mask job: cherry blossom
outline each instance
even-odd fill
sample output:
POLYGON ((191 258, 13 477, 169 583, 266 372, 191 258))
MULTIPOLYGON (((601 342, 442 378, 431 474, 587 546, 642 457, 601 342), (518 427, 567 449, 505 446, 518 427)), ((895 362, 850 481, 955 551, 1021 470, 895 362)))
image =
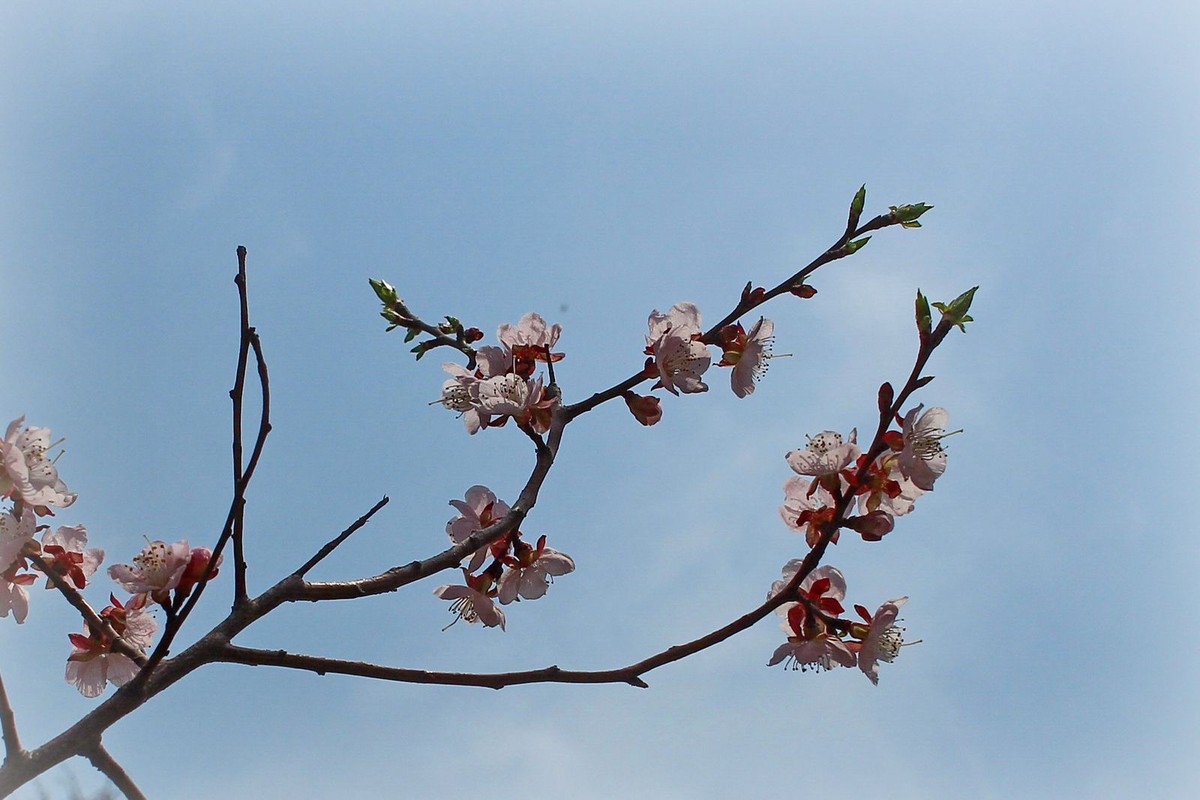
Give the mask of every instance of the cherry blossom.
POLYGON ((0 574, 0 617, 7 617, 11 609, 15 620, 19 625, 25 621, 28 611, 29 595, 24 587, 33 583, 38 579, 34 573, 17 573, 21 566, 13 564, 0 574))
POLYGON ((711 354, 705 344, 701 341, 700 316, 698 309, 691 303, 675 304, 666 314, 654 310, 649 317, 646 353, 654 356, 661 386, 674 394, 706 392, 708 388, 700 378, 711 364, 711 354))
POLYGON ((505 626, 504 612, 491 599, 495 596, 494 581, 491 575, 486 572, 477 576, 471 575, 468 570, 463 569, 466 585, 442 585, 432 591, 439 598, 452 601, 450 611, 457 616, 447 627, 462 619, 472 624, 481 623, 486 627, 499 627, 503 630, 505 626))
POLYGON ((843 440, 841 434, 831 431, 824 431, 813 437, 808 437, 809 441, 803 450, 794 450, 786 453, 786 460, 793 470, 799 474, 818 477, 836 474, 857 459, 862 452, 856 443, 856 430, 852 430, 848 440, 843 440))
POLYGON ((133 564, 117 564, 109 567, 108 575, 124 589, 132 594, 151 593, 156 601, 163 602, 168 591, 177 587, 190 561, 191 553, 187 540, 183 540, 170 544, 157 540, 148 543, 133 559, 133 564))
POLYGON ((857 660, 859 669, 870 679, 873 684, 878 684, 878 661, 890 663, 895 659, 904 643, 903 638, 904 628, 896 625, 899 608, 909 599, 905 596, 888 601, 881 605, 874 615, 869 615, 863 607, 855 606, 856 611, 869 623, 864 631, 864 626, 855 623, 851 628, 852 634, 862 639, 862 642, 849 642, 851 649, 858 652, 857 660))
MULTIPOLYGON (((780 516, 790 529, 804 532, 809 547, 815 546, 826 526, 831 523, 835 516, 834 498, 817 480, 807 481, 797 477, 790 477, 784 484, 785 496, 784 503, 779 509, 780 516)), ((833 543, 837 543, 840 532, 835 531, 829 540, 833 543)))
POLYGON ((25 419, 23 415, 9 424, 3 441, 0 441, 0 496, 9 496, 20 503, 32 507, 40 513, 49 514, 48 506, 69 507, 76 499, 76 493, 70 492, 59 476, 53 461, 47 457, 47 452, 52 446, 49 429, 38 427, 20 428, 25 419))
POLYGON ((739 323, 729 326, 722 331, 723 356, 718 366, 733 366, 731 377, 731 388, 740 399, 753 393, 756 381, 766 373, 769 361, 773 356, 771 352, 774 326, 771 320, 760 317, 756 323, 747 334, 739 323))
MULTIPOLYGON (((86 633, 68 635, 74 650, 68 657, 65 675, 67 682, 74 684, 85 697, 98 697, 109 682, 121 686, 137 675, 140 666, 126 655, 112 651, 112 643, 105 635, 86 633)), ((144 609, 146 595, 137 595, 124 606, 114 597, 110 597, 112 604, 101 612, 100 616, 108 621, 115 632, 127 643, 144 652, 152 642, 158 623, 144 609)))
MULTIPOLYGON (((449 504, 461 512, 446 523, 446 533, 454 544, 461 544, 473 533, 488 527, 502 519, 509 513, 510 508, 504 501, 498 500, 494 493, 485 486, 475 485, 466 490, 465 500, 450 500, 449 504)), ((481 567, 489 551, 489 546, 484 546, 474 552, 468 570, 473 573, 481 567)))
MULTIPOLYGON (((865 514, 878 510, 883 511, 892 516, 902 516, 912 511, 916 498, 925 493, 903 474, 899 468, 898 454, 888 449, 871 464, 866 473, 859 482, 855 490, 859 514, 865 514)), ((860 465, 865 455, 859 458, 860 465)))
POLYGON ((947 456, 940 441, 950 434, 945 432, 948 416, 946 410, 940 407, 932 407, 922 414, 923 405, 919 405, 907 413, 903 421, 903 447, 898 457, 899 468, 919 489, 931 492, 936 479, 945 472, 947 456))
POLYGON ((476 350, 476 371, 472 372, 460 365, 452 362, 444 363, 441 368, 452 376, 443 383, 440 399, 432 402, 460 413, 469 434, 473 435, 481 429, 489 426, 491 415, 483 410, 479 403, 476 387, 480 382, 509 374, 512 367, 512 355, 503 349, 492 346, 485 346, 476 350))
POLYGON ((22 510, 19 516, 15 510, 0 511, 0 572, 7 570, 14 562, 24 548, 26 543, 34 539, 36 525, 35 516, 32 511, 22 510))
MULTIPOLYGON (((48 531, 43 534, 41 546, 43 557, 49 567, 70 581, 76 588, 83 589, 87 582, 86 578, 94 573, 104 559, 104 550, 97 548, 84 549, 87 543, 87 534, 84 525, 60 526, 53 532, 48 531)), ((52 582, 47 578, 46 587, 50 589, 52 582)))
POLYGON ((514 546, 514 554, 505 558, 505 562, 510 568, 500 578, 498 586, 498 598, 501 604, 511 603, 519 597, 530 600, 542 597, 546 592, 553 578, 572 572, 576 565, 570 556, 545 546, 546 536, 542 535, 535 548, 518 541, 514 546))
MULTIPOLYGON (((840 601, 845 598, 846 582, 844 576, 838 568, 828 565, 823 565, 815 568, 804 578, 799 587, 800 593, 806 593, 810 591, 815 583, 819 581, 828 580, 829 584, 823 595, 840 601)), ((773 583, 767 597, 771 598, 778 594, 794 577, 803 564, 803 559, 790 559, 782 569, 782 577, 773 583)))
POLYGON ((804 606, 796 604, 789 608, 785 620, 781 625, 789 640, 778 647, 768 662, 768 666, 773 666, 782 662, 787 667, 804 671, 811 669, 815 671, 830 670, 834 665, 853 666, 855 662, 855 655, 841 639, 820 625, 813 629, 811 625, 812 615, 807 615, 804 606))
MULTIPOLYGON (((536 361, 547 361, 546 350, 555 346, 562 329, 560 325, 547 326, 546 321, 538 314, 530 312, 524 315, 516 326, 505 324, 500 325, 497 332, 497 339, 512 352, 515 372, 525 377, 532 375, 536 361)), ((557 362, 565 356, 561 353, 550 353, 550 361, 557 362)))

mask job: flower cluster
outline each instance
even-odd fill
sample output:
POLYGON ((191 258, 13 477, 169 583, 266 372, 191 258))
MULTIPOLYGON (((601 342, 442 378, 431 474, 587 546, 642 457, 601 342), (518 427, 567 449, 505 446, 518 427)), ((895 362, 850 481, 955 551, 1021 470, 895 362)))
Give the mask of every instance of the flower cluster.
POLYGON ((517 325, 504 324, 499 326, 497 334, 501 347, 486 346, 476 349, 476 367, 473 371, 455 363, 445 363, 442 368, 452 376, 443 383, 441 399, 433 401, 461 414, 468 431, 471 435, 484 428, 504 426, 509 418, 542 434, 549 429, 551 414, 555 399, 540 378, 532 378, 537 362, 557 362, 565 355, 551 352, 561 334, 561 325, 548 326, 541 316, 532 312, 524 315, 517 325))
POLYGON ((18 624, 23 623, 28 615, 29 597, 26 587, 33 584, 43 572, 50 587, 50 572, 76 589, 82 589, 103 559, 103 550, 86 548, 87 534, 83 525, 61 526, 54 530, 48 525, 38 525, 37 516, 54 516, 51 507, 65 508, 74 503, 77 494, 69 491, 59 475, 55 462, 60 453, 52 457, 50 452, 61 442, 52 442, 49 429, 40 427, 24 427, 24 416, 10 422, 0 445, 0 500, 12 502, 11 508, 0 508, 0 616, 7 617, 10 613, 18 624))
MULTIPOLYGON (((0 469, 0 498, 11 501, 12 507, 0 509, 0 617, 13 616, 18 625, 27 619, 30 598, 26 588, 44 575, 48 589, 56 582, 65 593, 83 590, 104 559, 104 550, 89 547, 85 525, 39 526, 37 517, 54 515, 50 507, 67 508, 77 499, 60 477, 49 452, 53 447, 47 428, 23 427, 24 416, 10 424, 2 444, 3 465, 0 469)), ((128 646, 144 652, 151 644, 158 624, 146 609, 153 602, 174 610, 200 580, 217 575, 220 559, 213 562, 209 548, 190 548, 185 540, 171 544, 151 542, 129 563, 109 567, 108 576, 132 595, 124 604, 110 593, 110 604, 97 615, 109 628, 85 627, 85 632, 68 634, 73 649, 67 661, 66 679, 88 698, 100 695, 109 681, 120 686, 137 674, 138 666, 129 656, 114 649, 113 633, 128 646)))
MULTIPOLYGON (((814 548, 825 538, 836 545, 842 526, 858 532, 865 541, 877 541, 893 530, 896 517, 910 513, 918 496, 932 490, 935 480, 945 472, 947 458, 941 442, 947 434, 948 413, 940 406, 925 410, 919 405, 895 420, 900 428, 883 433, 880 454, 872 458, 859 447, 854 429, 847 437, 829 430, 810 437, 805 447, 786 453, 787 463, 796 474, 784 483, 785 499, 778 512, 787 526, 804 534, 807 546, 814 548)), ((784 663, 803 670, 857 665, 875 684, 878 680, 878 662, 891 662, 903 644, 902 629, 895 624, 899 607, 907 601, 906 596, 886 602, 873 614, 855 605, 863 623, 840 619, 846 584, 840 571, 824 565, 808 574, 795 590, 795 597, 777 608, 787 640, 773 655, 768 665, 784 663)), ((769 597, 776 597, 794 578, 802 562, 794 559, 784 566, 783 578, 772 586, 769 597)))
MULTIPOLYGON (((878 684, 878 663, 892 662, 906 643, 903 639, 904 629, 896 624, 898 610, 909 598, 902 597, 887 601, 872 615, 863 606, 855 605, 854 609, 863 622, 842 619, 846 582, 841 572, 832 566, 821 566, 809 573, 794 591, 795 599, 779 606, 775 612, 784 618, 780 625, 788 640, 776 649, 768 663, 772 666, 781 663, 794 669, 818 671, 857 666, 873 683, 878 684)), ((767 598, 775 597, 793 581, 802 564, 801 560, 791 560, 784 566, 782 578, 773 584, 767 598)))
MULTIPOLYGON (((702 331, 700 312, 694 304, 685 302, 674 305, 665 313, 653 310, 648 319, 645 354, 649 356, 645 370, 646 377, 658 379, 652 389, 662 388, 675 395, 706 392, 708 387, 701 378, 713 362, 702 331)), ((716 343, 722 348, 722 357, 717 366, 732 367, 731 388, 740 399, 753 393, 756 381, 766 373, 768 362, 773 356, 774 325, 771 320, 760 317, 747 333, 740 323, 727 325, 718 332, 716 343)), ((662 412, 658 399, 625 391, 623 396, 635 418, 644 425, 653 425, 661 419, 662 412)))
MULTIPOLYGON (((464 584, 438 586, 433 593, 440 598, 452 601, 450 609, 456 616, 451 625, 460 620, 504 629, 506 622, 504 611, 496 604, 505 605, 521 599, 534 600, 544 596, 553 578, 572 572, 576 565, 571 557, 546 546, 546 536, 542 535, 534 546, 522 541, 520 530, 515 530, 491 544, 483 544, 471 554, 469 565, 463 569, 464 584), (488 566, 480 571, 489 556, 493 559, 488 566)), ((463 545, 475 533, 501 522, 510 511, 509 506, 485 486, 473 486, 466 491, 465 499, 449 501, 460 513, 447 523, 446 533, 455 545, 463 545)))
MULTIPOLYGON (((786 460, 794 472, 809 479, 791 477, 784 483, 785 499, 779 511, 785 523, 794 530, 804 532, 808 546, 815 546, 825 528, 833 521, 838 500, 847 497, 855 498, 857 514, 845 518, 844 526, 856 531, 867 541, 877 541, 894 528, 894 518, 910 512, 919 496, 933 489, 934 482, 946 469, 946 453, 940 441, 951 434, 945 431, 948 415, 944 408, 934 407, 923 412, 920 404, 899 420, 901 429, 887 432, 883 437, 887 447, 869 462, 857 444, 855 430, 845 440, 838 432, 826 431, 810 438, 805 448, 787 452, 786 460)), ((835 529, 829 541, 836 543, 839 535, 835 529)))

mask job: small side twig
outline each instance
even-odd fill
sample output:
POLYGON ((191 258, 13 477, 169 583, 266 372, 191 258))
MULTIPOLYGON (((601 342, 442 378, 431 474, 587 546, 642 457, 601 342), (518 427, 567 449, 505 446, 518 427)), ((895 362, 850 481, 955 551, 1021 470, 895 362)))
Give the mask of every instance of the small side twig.
POLYGON ((5 761, 23 756, 23 752, 20 742, 19 734, 16 727, 15 716, 13 709, 7 696, 2 677, 0 677, 0 729, 2 733, 5 749, 5 761))
POLYGON ((94 745, 81 751, 82 755, 98 770, 108 778, 128 800, 146 800, 146 796, 123 768, 98 740, 94 745))
POLYGON ((25 554, 27 558, 43 573, 52 584, 83 617, 89 629, 95 634, 102 634, 111 642, 112 650, 128 657, 136 663, 144 666, 147 660, 145 654, 125 641, 87 602, 78 590, 38 554, 25 554))
POLYGON ((325 545, 303 565, 292 573, 294 577, 301 578, 318 563, 329 555, 348 538, 367 523, 373 515, 383 508, 389 501, 389 497, 385 496, 367 512, 325 545))

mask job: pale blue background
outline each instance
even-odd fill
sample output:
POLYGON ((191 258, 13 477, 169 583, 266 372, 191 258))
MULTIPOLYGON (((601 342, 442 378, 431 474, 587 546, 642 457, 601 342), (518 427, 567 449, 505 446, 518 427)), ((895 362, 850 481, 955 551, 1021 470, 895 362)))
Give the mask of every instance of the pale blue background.
MULTIPOLYGON (((260 591, 387 493, 393 503, 313 576, 358 577, 441 549, 449 499, 482 482, 511 501, 532 463, 529 444, 510 427, 473 437, 437 406, 440 356, 413 365, 398 334, 385 335, 367 277, 385 277, 430 318, 450 312, 488 332, 532 309, 565 326, 560 380, 570 401, 627 376, 639 363, 647 312, 690 299, 714 322, 747 280, 772 286, 838 237, 851 195, 866 181, 869 216, 902 201, 934 203, 922 231, 887 230, 858 255, 816 275, 817 298, 773 303, 780 360, 753 397, 739 402, 716 371, 709 396, 666 398, 664 422, 645 431, 617 404, 574 424, 526 531, 573 555, 580 566, 539 601, 510 609, 508 633, 455 626, 427 583, 369 601, 288 608, 249 631, 241 642, 413 667, 472 670, 617 667, 722 624, 756 604, 801 543, 777 519, 787 451, 824 428, 870 427, 878 382, 904 378, 914 349, 910 302, 916 286, 943 300, 979 283, 975 327, 937 353, 923 401, 946 406, 966 433, 952 441, 949 473, 882 544, 844 539, 829 560, 847 572, 851 600, 869 605, 906 593, 908 635, 925 639, 884 670, 878 689, 854 670, 815 676, 764 667, 781 635, 771 621, 695 658, 648 675, 651 688, 533 686, 502 690, 432 688, 233 666, 208 667, 112 729, 104 740, 151 797, 432 797, 707 798, 829 795, 910 798, 1196 797, 1200 792, 1195 682, 1197 249, 1199 14, 1194 3, 1038 2, 1006 3, 424 3, 356 5, 206 3, 189 13, 157 4, 6 3, 0 11, 0 246, 3 422, 22 413, 68 439, 60 470, 81 499, 59 519, 85 523, 111 563, 128 560, 148 537, 210 542, 222 524, 229 492, 229 398, 237 338, 234 247, 249 247, 253 312, 271 366, 275 430, 249 500, 251 587, 260 591)), ((0 666, 30 748, 93 707, 61 679, 73 613, 39 588, 26 626, 0 619, 0 666)), ((224 572, 197 624, 221 617, 231 585, 224 572)), ((39 783, 53 797, 72 779, 60 770, 39 783)), ((85 788, 102 785, 85 762, 69 767, 85 788)))

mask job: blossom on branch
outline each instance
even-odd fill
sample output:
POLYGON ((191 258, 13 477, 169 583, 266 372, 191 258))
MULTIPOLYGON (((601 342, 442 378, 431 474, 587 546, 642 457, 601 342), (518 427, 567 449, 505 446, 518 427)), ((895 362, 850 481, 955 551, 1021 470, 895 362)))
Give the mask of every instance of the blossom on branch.
MULTIPOLYGON (((42 555, 49 568, 69 581, 78 589, 84 588, 87 582, 86 578, 94 573, 104 559, 104 550, 97 548, 84 549, 87 543, 87 534, 84 525, 60 526, 53 532, 48 531, 43 534, 41 546, 42 555)), ((47 577, 46 588, 52 587, 52 583, 47 577)))
MULTIPOLYGON (((73 648, 68 658, 65 675, 67 682, 74 684, 85 697, 98 697, 109 682, 121 687, 138 674, 139 665, 124 654, 112 650, 113 642, 101 632, 86 632, 82 634, 68 634, 73 648)), ((123 606, 114 596, 110 596, 111 604, 99 614, 125 642, 138 650, 145 651, 151 645, 158 623, 145 611, 146 595, 136 595, 123 606)))
POLYGON ((25 620, 28 612, 28 605, 29 597, 25 587, 37 581, 37 576, 32 573, 19 573, 20 565, 15 563, 0 573, 0 617, 7 617, 11 611, 16 622, 21 625, 25 620))
POLYGON ((18 558, 27 543, 33 541, 36 528, 35 516, 32 510, 22 509, 19 515, 15 510, 8 510, 0 511, 0 572, 7 570, 18 558))
POLYGON ((646 354, 653 355, 659 375, 659 385, 674 394, 706 392, 708 388, 700 378, 711 364, 711 353, 701 339, 700 314, 696 306, 690 303, 681 303, 673 306, 664 314, 655 310, 649 315, 646 354))
POLYGON ((772 357, 773 331, 773 321, 761 317, 747 334, 739 322, 728 326, 721 331, 721 343, 723 354, 718 366, 732 366, 731 381, 732 390, 741 399, 753 393, 756 381, 766 374, 769 361, 772 357))
MULTIPOLYGON (((547 362, 546 350, 555 346, 562 330, 561 325, 547 326, 546 321, 538 314, 531 312, 524 315, 516 326, 507 323, 499 326, 496 337, 513 355, 514 371, 524 377, 531 377, 537 361, 547 362)), ((555 363, 565 357, 563 353, 552 353, 548 359, 555 363)))
POLYGON ((891 663, 898 654, 900 649, 905 643, 903 639, 904 628, 896 625, 898 610, 909 599, 905 596, 888 601, 881 605, 873 616, 867 613, 866 609, 861 606, 855 606, 855 610, 868 622, 866 627, 856 623, 851 626, 851 633, 862 641, 848 643, 851 649, 857 651, 857 661, 859 669, 870 679, 873 684, 878 684, 878 661, 891 663))
MULTIPOLYGON (((447 522, 446 533, 454 544, 461 544, 472 534, 496 523, 505 517, 510 511, 509 506, 485 486, 475 485, 466 490, 465 500, 450 500, 449 504, 458 510, 459 514, 447 522)), ((484 546, 475 551, 468 568, 468 572, 474 572, 482 566, 489 551, 489 546, 484 546)), ((507 550, 507 542, 503 539, 500 543, 507 550)))
POLYGON ((116 564, 108 568, 108 575, 126 591, 132 594, 150 593, 155 600, 165 605, 166 593, 178 586, 185 570, 188 566, 191 552, 186 539, 170 544, 157 540, 148 543, 132 560, 133 564, 116 564))
POLYGON ((43 515, 51 513, 47 506, 64 507, 70 506, 76 499, 76 493, 70 492, 59 476, 53 460, 47 457, 47 452, 52 446, 49 429, 38 427, 21 427, 25 419, 23 415, 9 423, 4 439, 0 443, 0 496, 8 496, 43 515))
POLYGON ((504 605, 520 598, 532 600, 542 597, 555 577, 570 573, 576 568, 572 557, 546 546, 546 536, 542 534, 536 547, 517 541, 513 547, 513 555, 503 558, 505 564, 508 568, 500 578, 498 586, 498 600, 504 605))
MULTIPOLYGON (((832 523, 835 516, 834 498, 817 480, 807 481, 797 477, 790 477, 784 484, 785 496, 784 503, 779 509, 780 516, 788 527, 796 531, 804 531, 808 547, 815 546, 825 528, 832 523)), ((831 543, 837 544, 840 532, 835 531, 830 538, 831 543)))
POLYGON ((940 441, 955 432, 946 433, 945 429, 948 421, 948 412, 942 407, 932 407, 922 414, 923 404, 907 412, 903 420, 903 447, 898 456, 899 470, 923 491, 932 491, 935 480, 945 472, 947 456, 940 441))
POLYGON ((471 575, 468 570, 463 569, 465 585, 442 585, 432 591, 439 598, 452 601, 450 611, 457 616, 446 628, 448 628, 460 619, 472 624, 481 623, 486 627, 499 627, 503 630, 505 626, 504 612, 492 601, 496 594, 493 577, 487 571, 477 576, 471 575))
POLYGON ((791 451, 786 454, 786 459, 790 467, 798 474, 816 477, 835 475, 857 459, 862 452, 856 443, 856 430, 852 430, 847 441, 840 434, 833 431, 824 431, 813 437, 808 437, 808 443, 804 449, 791 451))

